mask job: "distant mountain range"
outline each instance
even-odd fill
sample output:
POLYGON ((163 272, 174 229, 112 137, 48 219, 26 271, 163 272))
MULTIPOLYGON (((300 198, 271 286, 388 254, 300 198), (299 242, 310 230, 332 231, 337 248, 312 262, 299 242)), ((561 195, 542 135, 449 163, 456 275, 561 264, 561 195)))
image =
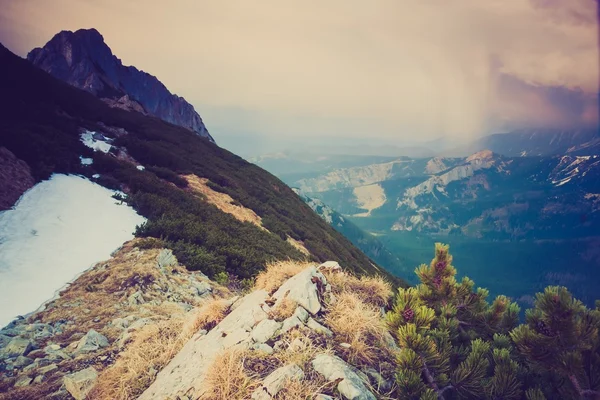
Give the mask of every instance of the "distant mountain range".
POLYGON ((124 66, 119 58, 114 55, 101 34, 96 29, 82 29, 74 32, 63 31, 54 36, 44 47, 34 49, 26 56, 30 62, 57 78, 97 96, 110 106, 139 112, 157 117, 165 121, 188 129, 214 142, 200 116, 185 99, 173 94, 155 77, 132 66, 124 66))

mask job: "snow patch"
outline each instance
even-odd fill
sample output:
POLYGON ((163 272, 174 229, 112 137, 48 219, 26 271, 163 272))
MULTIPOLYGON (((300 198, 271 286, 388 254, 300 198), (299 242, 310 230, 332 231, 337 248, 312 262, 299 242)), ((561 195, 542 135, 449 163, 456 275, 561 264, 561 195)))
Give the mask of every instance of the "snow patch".
POLYGON ((129 207, 118 204, 112 197, 113 192, 79 176, 55 174, 48 180, 39 183, 25 193, 12 209, 0 213, 0 326, 4 326, 18 315, 31 312, 53 296, 58 289, 95 263, 109 258, 111 253, 124 242, 133 238, 133 229, 146 220, 129 207))
POLYGON ((108 153, 112 147, 109 141, 111 140, 107 138, 102 134, 90 131, 86 131, 81 134, 80 139, 84 145, 96 151, 101 151, 104 153, 108 153))
POLYGON ((85 158, 81 156, 79 156, 81 164, 86 166, 94 164, 93 163, 93 159, 91 158, 85 158))
POLYGON ((144 171, 145 169, 145 167, 141 165, 137 165, 136 168, 141 171, 144 171))

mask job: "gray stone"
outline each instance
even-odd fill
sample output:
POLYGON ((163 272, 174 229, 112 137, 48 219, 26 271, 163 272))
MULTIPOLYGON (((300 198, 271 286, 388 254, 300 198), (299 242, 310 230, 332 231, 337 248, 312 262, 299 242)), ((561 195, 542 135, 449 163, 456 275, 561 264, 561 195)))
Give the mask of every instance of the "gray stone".
POLYGON ((130 306, 134 306, 145 303, 146 301, 141 291, 136 291, 136 292, 129 296, 127 300, 127 301, 130 306))
POLYGON ((362 370, 374 381, 375 385, 374 385, 377 391, 386 391, 391 390, 392 384, 385 379, 382 375, 373 368, 367 367, 362 370))
POLYGON ((258 323, 256 327, 252 331, 252 337, 255 342, 264 343, 273 337, 277 331, 282 327, 282 323, 269 319, 265 319, 258 323))
POLYGON ((296 327, 303 325, 299 318, 297 316, 293 315, 292 316, 283 321, 283 322, 282 326, 280 330, 280 334, 283 334, 296 327))
POLYGON ((360 377, 345 361, 338 357, 326 354, 319 354, 312 362, 313 368, 330 382, 340 380, 337 386, 338 391, 347 399, 352 400, 376 400, 375 396, 369 391, 360 377))
POLYGON ((272 347, 267 344, 263 343, 256 343, 251 346, 251 349, 262 352, 268 354, 273 354, 274 350, 272 347))
POLYGON ((340 345, 340 347, 347 349, 351 348, 351 344, 343 342, 343 343, 338 344, 340 345))
POLYGON ((61 349, 61 346, 57 344, 49 344, 44 348, 44 352, 47 354, 50 354, 57 351, 61 349))
POLYGON ((318 269, 319 271, 328 272, 342 272, 342 269, 338 262, 334 261, 327 261, 319 265, 318 269))
POLYGON ((287 280, 272 296, 276 300, 275 307, 279 305, 285 298, 295 301, 313 315, 317 313, 321 310, 321 304, 319 298, 319 290, 317 286, 318 281, 323 288, 327 282, 325 276, 321 273, 317 271, 315 267, 309 267, 287 280))
POLYGON ((90 367, 72 374, 66 375, 63 379, 63 383, 67 391, 72 395, 75 400, 84 400, 87 395, 97 380, 97 371, 92 367, 90 367))
POLYGON ((302 307, 298 306, 295 311, 293 315, 295 315, 301 322, 306 323, 307 319, 308 321, 309 316, 308 312, 302 307))
POLYGON ((39 375, 35 377, 33 381, 34 384, 39 384, 43 382, 44 378, 44 376, 43 375, 39 375))
POLYGON ((313 399, 316 400, 335 400, 335 398, 331 396, 325 394, 319 393, 321 394, 317 394, 317 396, 313 399))
POLYGON ((58 366, 55 364, 52 364, 39 368, 37 372, 42 375, 46 375, 47 374, 55 371, 58 370, 58 366))
POLYGON ((16 381, 14 385, 14 387, 25 387, 30 385, 33 379, 26 375, 21 375, 16 381))
POLYGON ((0 348, 4 347, 6 345, 10 342, 11 338, 11 337, 8 336, 3 334, 0 334, 0 348))
POLYGON ((28 354, 33 348, 33 344, 30 340, 19 337, 13 337, 10 341, 2 350, 3 355, 7 357, 13 357, 24 356, 28 354))
MULTIPOLYGON (((257 392, 265 392, 271 396, 275 396, 284 386, 287 380, 302 380, 304 377, 304 373, 298 365, 294 364, 290 364, 283 367, 278 368, 265 378, 261 388, 257 389, 257 392)), ((261 394, 257 393, 257 397, 252 396, 253 399, 260 398, 261 394)))
POLYGON ((109 343, 107 338, 93 329, 92 329, 83 337, 82 337, 78 343, 76 350, 77 353, 85 353, 89 352, 96 351, 101 348, 109 346, 109 343))
POLYGON ((13 363, 14 366, 18 368, 22 368, 29 365, 33 363, 33 360, 30 358, 23 356, 18 356, 13 363))
POLYGON ((309 318, 306 324, 308 328, 309 328, 318 333, 323 334, 329 337, 333 337, 333 332, 326 327, 319 323, 315 320, 313 318, 309 318))
POLYGON ((202 296, 212 292, 212 288, 211 285, 206 282, 202 281, 200 282, 194 282, 192 283, 193 287, 197 290, 197 295, 202 296))
POLYGON ((170 266, 177 265, 177 260, 170 249, 162 249, 157 257, 157 266, 162 269, 170 266))
POLYGON ((245 341, 250 338, 250 333, 243 328, 238 328, 227 334, 222 343, 225 348, 228 348, 245 341))

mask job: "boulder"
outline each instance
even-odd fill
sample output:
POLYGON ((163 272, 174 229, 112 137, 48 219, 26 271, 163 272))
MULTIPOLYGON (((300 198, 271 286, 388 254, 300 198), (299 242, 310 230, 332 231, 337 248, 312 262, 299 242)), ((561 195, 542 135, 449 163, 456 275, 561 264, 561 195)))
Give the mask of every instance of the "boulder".
POLYGON ((262 343, 256 343, 251 346, 252 351, 253 350, 263 352, 267 354, 272 354, 274 351, 274 349, 270 346, 268 344, 262 343))
POLYGON ((197 290, 197 295, 200 296, 206 295, 212 292, 212 288, 210 284, 204 281, 200 281, 202 282, 192 282, 192 286, 197 290))
POLYGON ((312 318, 309 318, 306 324, 307 327, 318 333, 323 334, 329 337, 333 337, 333 332, 312 318))
POLYGON ((92 367, 90 367, 72 374, 66 375, 63 379, 63 383, 67 391, 72 395, 75 400, 84 400, 96 381, 98 376, 97 371, 92 367))
POLYGON ((145 303, 146 302, 141 291, 137 291, 128 297, 127 301, 130 306, 134 306, 145 303))
POLYGON ((339 357, 326 354, 319 354, 312 362, 313 368, 330 382, 339 380, 337 388, 344 398, 351 400, 376 400, 376 397, 368 390, 360 376, 354 371, 352 367, 339 357))
POLYGON ((162 249, 157 257, 157 266, 162 269, 170 266, 177 265, 177 260, 170 249, 162 249))
POLYGON ((87 334, 80 339, 76 348, 76 353, 85 353, 89 352, 96 351, 101 348, 109 346, 109 343, 107 338, 93 329, 91 329, 87 334))
POLYGON ((250 332, 243 328, 238 328, 227 334, 222 343, 225 348, 228 348, 243 342, 250 338, 250 332))
POLYGON ((317 313, 321 310, 320 294, 321 288, 324 288, 327 283, 324 275, 317 271, 315 267, 309 267, 287 280, 271 297, 276 299, 275 308, 286 298, 295 301, 313 315, 317 313))
POLYGON ((279 333, 283 334, 296 327, 303 325, 301 320, 295 315, 292 315, 292 316, 283 321, 282 326, 279 333))
POLYGON ((30 385, 33 379, 26 375, 21 375, 16 381, 14 385, 14 387, 25 387, 30 385))
POLYGON ((297 317, 301 322, 306 323, 309 317, 309 315, 307 311, 302 307, 298 306, 300 307, 297 307, 293 315, 297 317))
POLYGON ((0 334, 0 348, 4 347, 5 346, 10 342, 11 338, 11 337, 8 336, 3 334, 0 334))
POLYGON ((302 380, 304 377, 304 373, 300 367, 294 363, 283 367, 278 368, 265 378, 262 385, 252 396, 253 399, 259 399, 264 397, 264 393, 259 392, 265 392, 270 396, 275 396, 284 386, 287 380, 302 380))
POLYGON ((252 331, 252 339, 256 342, 260 343, 264 343, 271 339, 275 334, 282 326, 282 323, 269 319, 265 319, 258 323, 258 324, 252 331))
POLYGON ((37 372, 41 375, 45 375, 47 374, 55 371, 58 370, 58 366, 55 364, 49 364, 49 365, 39 368, 37 372))
POLYGON ((338 262, 334 261, 327 261, 319 265, 318 269, 319 271, 328 272, 342 272, 342 269, 338 262))
POLYGON ((33 360, 30 358, 23 356, 18 356, 13 363, 14 366, 18 368, 22 368, 29 365, 33 363, 33 360))
POLYGON ((24 338, 18 337, 13 337, 10 341, 2 350, 3 355, 9 358, 21 356, 25 356, 33 349, 33 345, 32 341, 24 338))

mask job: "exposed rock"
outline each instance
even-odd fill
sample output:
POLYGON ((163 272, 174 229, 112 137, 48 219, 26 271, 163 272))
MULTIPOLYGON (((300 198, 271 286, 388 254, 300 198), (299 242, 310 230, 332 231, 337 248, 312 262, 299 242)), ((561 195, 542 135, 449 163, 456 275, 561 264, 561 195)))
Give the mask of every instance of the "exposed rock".
POLYGON ((331 396, 324 394, 320 393, 313 399, 316 400, 335 400, 335 398, 331 396))
POLYGON ((124 66, 105 43, 101 34, 95 29, 82 29, 75 32, 63 31, 54 36, 44 47, 33 49, 26 58, 39 68, 74 86, 87 91, 105 100, 110 106, 148 113, 168 122, 188 129, 214 142, 207 130, 200 116, 185 99, 173 94, 155 77, 132 66, 124 66))
POLYGON ((259 351, 263 352, 267 354, 272 354, 274 351, 274 349, 270 346, 268 344, 262 343, 256 343, 251 346, 251 348, 252 350, 259 351))
POLYGON ((297 317, 301 322, 306 323, 307 319, 308 321, 309 316, 308 312, 302 307, 297 307, 293 315, 297 317))
POLYGON ((162 249, 157 257, 157 266, 162 269, 170 266, 177 265, 177 260, 170 249, 162 249))
POLYGON ((374 381, 374 387, 379 391, 387 391, 391 389, 392 384, 385 379, 382 375, 373 368, 367 367, 362 370, 374 381))
POLYGON ((333 332, 312 318, 309 318, 306 324, 307 327, 313 330, 318 333, 323 334, 329 337, 333 337, 333 332))
POLYGON ((337 386, 338 391, 347 399, 352 400, 376 400, 375 396, 367 389, 364 383, 357 373, 344 361, 338 357, 326 354, 319 354, 312 362, 313 368, 330 382, 340 380, 337 386))
MULTIPOLYGON (((268 296, 267 291, 259 290, 246 295, 238 304, 219 324, 205 335, 199 336, 195 335, 180 351, 163 370, 158 373, 156 379, 148 389, 142 393, 138 400, 174 398, 178 395, 186 393, 191 388, 195 388, 194 398, 199 397, 204 389, 204 377, 207 369, 220 351, 226 348, 225 341, 234 331, 240 330, 233 335, 244 335, 243 330, 249 336, 249 331, 261 321, 267 318, 267 314, 261 308, 268 296)), ((227 343, 238 341, 229 339, 227 343)))
POLYGON ((15 337, 10 340, 10 342, 3 348, 2 352, 5 357, 12 357, 25 356, 31 351, 33 347, 33 343, 29 340, 24 338, 19 337, 15 337))
POLYGON ((84 400, 95 383, 97 379, 97 371, 92 367, 90 367, 72 374, 66 375, 63 379, 63 383, 67 391, 77 400, 84 400))
POLYGON ((351 348, 351 344, 343 342, 344 343, 340 343, 339 346, 343 348, 347 349, 351 348))
POLYGON ((44 376, 43 375, 39 375, 35 377, 33 381, 34 384, 39 384, 43 382, 44 378, 44 376))
POLYGON ((334 261, 327 261, 319 265, 318 270, 324 272, 342 272, 342 269, 338 262, 334 261))
POLYGON ((23 356, 18 356, 13 363, 14 366, 18 368, 22 368, 33 363, 33 360, 30 358, 23 356))
POLYGON ((324 287, 327 283, 324 275, 317 271, 315 267, 309 267, 286 281, 272 296, 276 300, 275 307, 283 301, 286 297, 296 302, 303 307, 313 315, 317 313, 321 310, 321 303, 319 297, 319 292, 318 283, 324 287))
POLYGON ((11 339, 12 338, 3 334, 0 334, 0 348, 4 347, 6 345, 10 342, 11 339))
POLYGON ((18 158, 10 151, 4 147, 0 147, 0 186, 2 190, 0 194, 0 211, 11 208, 24 192, 30 188, 35 184, 30 168, 26 162, 18 158))
POLYGON ((76 348, 76 353, 85 353, 89 352, 96 351, 100 348, 107 347, 109 343, 107 338, 93 329, 91 329, 85 336, 80 339, 76 348))
POLYGON ((16 381, 14 385, 14 387, 25 387, 30 385, 33 379, 26 375, 21 375, 16 381))
POLYGON ((121 329, 126 329, 129 325, 130 321, 124 318, 116 318, 111 321, 111 325, 121 329))
POLYGON ((243 328, 238 328, 231 332, 232 333, 227 334, 222 343, 223 347, 228 348, 243 342, 250 338, 250 332, 243 328))
POLYGON ((283 321, 280 333, 283 334, 296 327, 303 325, 299 318, 296 315, 292 315, 292 316, 283 321))
POLYGON ((269 319, 265 319, 258 324, 252 331, 252 337, 255 342, 264 343, 271 339, 275 334, 282 326, 282 323, 269 319))
POLYGON ((136 292, 129 296, 127 300, 127 301, 130 306, 134 306, 145 303, 146 301, 141 291, 136 291, 136 292))
POLYGON ((58 366, 55 364, 51 364, 44 367, 39 368, 37 372, 42 375, 44 375, 54 371, 58 370, 58 366))
POLYGON ((202 282, 192 282, 192 286, 197 290, 197 295, 202 296, 212 292, 212 288, 211 285, 204 281, 200 281, 202 282))
POLYGON ((275 396, 284 386, 287 380, 302 380, 304 377, 304 373, 300 367, 295 364, 291 364, 277 369, 264 379, 262 387, 258 389, 252 397, 253 399, 260 398, 261 394, 256 392, 265 392, 271 396, 275 396))

